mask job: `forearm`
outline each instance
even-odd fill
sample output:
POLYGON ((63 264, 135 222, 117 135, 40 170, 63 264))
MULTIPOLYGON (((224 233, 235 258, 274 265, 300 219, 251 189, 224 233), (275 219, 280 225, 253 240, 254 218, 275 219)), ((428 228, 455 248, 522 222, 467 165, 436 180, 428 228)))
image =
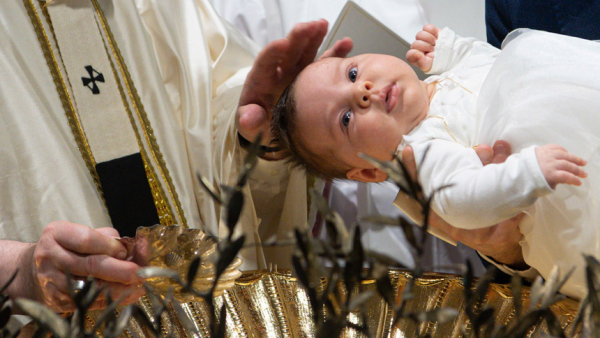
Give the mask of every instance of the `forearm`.
POLYGON ((537 198, 553 191, 547 184, 536 160, 534 147, 526 149, 519 154, 511 156, 505 163, 501 164, 482 167, 476 155, 468 149, 453 144, 449 145, 431 142, 430 150, 421 167, 420 176, 425 192, 429 194, 445 184, 451 186, 437 193, 433 201, 433 209, 447 222, 458 228, 469 229, 476 229, 488 227, 515 216, 534 203, 537 198))
POLYGON ((5 285, 17 270, 16 276, 4 292, 12 298, 23 298, 36 299, 36 287, 33 281, 32 275, 33 263, 33 254, 35 247, 35 243, 27 243, 5 240, 0 240, 0 285, 5 285))
MULTIPOLYGON (((429 219, 430 225, 430 229, 435 229, 439 232, 443 233, 444 237, 450 238, 455 242, 460 242, 478 251, 483 255, 486 260, 491 260, 501 264, 505 264, 515 269, 523 270, 528 267, 524 261, 521 246, 519 244, 523 237, 519 229, 520 223, 525 215, 521 214, 494 226, 482 229, 474 230, 467 230, 455 228, 446 222, 434 212, 430 212, 429 219)), ((491 164, 499 164, 505 162, 511 153, 510 145, 504 141, 497 141, 494 145, 493 154, 490 154, 490 149, 486 146, 479 146, 475 149, 484 166, 491 164)), ((410 172, 411 176, 416 176, 416 163, 412 147, 408 147, 403 150, 402 155, 403 162, 410 172)))
POLYGON ((494 261, 494 262, 505 265, 516 270, 525 270, 529 268, 524 259, 521 247, 516 241, 511 243, 491 241, 485 245, 479 247, 477 251, 481 254, 486 256, 494 261))
POLYGON ((434 228, 443 233, 446 237, 462 243, 477 251, 489 260, 500 264, 504 264, 514 269, 522 270, 528 267, 524 260, 521 247, 519 243, 522 239, 522 235, 519 230, 519 224, 524 216, 524 213, 496 225, 482 229, 468 230, 453 227, 436 214, 431 212, 429 217, 430 221, 430 227, 434 228))

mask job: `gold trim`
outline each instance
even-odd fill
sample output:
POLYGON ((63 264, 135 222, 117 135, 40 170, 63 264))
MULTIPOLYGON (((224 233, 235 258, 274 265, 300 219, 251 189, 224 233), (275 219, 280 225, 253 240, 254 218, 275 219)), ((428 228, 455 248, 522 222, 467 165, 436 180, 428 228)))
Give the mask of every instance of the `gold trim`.
MULTIPOLYGON (((55 85, 60 100, 77 146, 86 165, 102 200, 105 206, 103 194, 100 183, 99 177, 95 169, 96 163, 75 110, 74 105, 69 93, 65 80, 62 75, 56 56, 53 51, 52 45, 39 15, 32 0, 22 0, 27 11, 36 34, 43 54, 55 85)), ((41 9, 48 23, 51 33, 54 34, 53 28, 46 9, 41 9)))
MULTIPOLYGON (((142 128, 151 155, 157 165, 160 174, 167 187, 170 196, 179 216, 180 225, 186 228, 188 227, 187 222, 176 191, 162 154, 160 150, 152 128, 140 98, 134 85, 126 65, 114 38, 103 12, 98 4, 97 0, 91 0, 93 4, 104 32, 120 71, 123 76, 126 88, 142 128)), ((159 184, 155 185, 153 192, 157 196, 164 196, 163 187, 159 184)), ((151 171, 155 182, 154 168, 147 162, 147 172, 151 171)), ((172 215, 168 202, 164 201, 166 207, 172 215)), ((148 182, 152 183, 150 178, 148 182)))
POLYGON ((433 81, 432 84, 439 84, 447 80, 449 80, 469 93, 473 95, 473 93, 468 89, 457 82, 450 78, 445 78, 438 81, 433 81))
MULTIPOLYGON (((425 118, 437 118, 442 120, 444 124, 446 130, 455 142, 467 147, 467 146, 457 140, 450 130, 450 129, 444 117, 436 116, 428 116, 425 118)), ((458 86, 472 95, 474 94, 469 90, 457 82, 450 78, 444 78, 444 79, 437 81, 433 81, 432 84, 436 84, 434 85, 440 84, 445 81, 449 80, 458 86)))
POLYGON ((442 121, 444 124, 445 128, 448 133, 456 143, 458 143, 464 146, 464 144, 463 144, 456 139, 450 130, 448 125, 444 117, 438 116, 427 116, 427 118, 436 118, 442 120, 442 121))
MULTIPOLYGON (((172 225, 176 223, 173 217, 173 213, 168 204, 160 185, 157 181, 154 171, 149 161, 134 118, 130 107, 127 101, 127 97, 124 91, 113 60, 109 57, 109 61, 122 102, 135 135, 144 165, 145 174, 151 190, 153 199, 158 214, 160 225, 172 225)), ((108 56, 109 55, 109 51, 106 45, 103 45, 108 56)))

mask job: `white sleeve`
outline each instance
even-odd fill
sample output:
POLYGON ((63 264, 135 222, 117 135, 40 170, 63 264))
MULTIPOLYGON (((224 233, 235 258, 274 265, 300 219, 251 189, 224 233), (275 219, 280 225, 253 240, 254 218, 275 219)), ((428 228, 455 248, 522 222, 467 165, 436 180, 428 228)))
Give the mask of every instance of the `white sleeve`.
POLYGON ((504 164, 491 164, 484 167, 473 149, 445 140, 430 140, 411 144, 417 160, 421 183, 426 194, 430 195, 435 189, 447 185, 451 186, 436 193, 432 205, 433 210, 447 222, 456 227, 466 229, 475 229, 490 226, 515 216, 534 203, 537 198, 552 192, 539 168, 534 146, 527 148, 516 154, 511 155, 504 164), (422 157, 427 148, 429 149, 424 159, 422 157))
POLYGON ((466 38, 456 35, 453 31, 446 27, 440 31, 436 43, 434 50, 434 57, 432 67, 426 74, 440 74, 449 70, 464 62, 466 66, 477 66, 483 63, 491 63, 498 54, 501 51, 487 43, 474 38, 466 38))

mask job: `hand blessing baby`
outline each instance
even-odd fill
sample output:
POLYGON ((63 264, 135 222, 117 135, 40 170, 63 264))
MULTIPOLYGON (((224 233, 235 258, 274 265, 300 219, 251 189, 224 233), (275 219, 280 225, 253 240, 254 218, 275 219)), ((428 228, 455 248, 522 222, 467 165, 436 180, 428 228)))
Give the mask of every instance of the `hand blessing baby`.
POLYGON ((587 162, 583 159, 570 153, 564 147, 554 144, 547 144, 549 145, 541 146, 536 148, 536 156, 541 170, 546 180, 551 188, 554 189, 556 185, 561 183, 579 186, 582 184, 579 178, 583 178, 587 177, 587 173, 579 167, 586 165, 587 162))
POLYGON ((423 30, 417 33, 416 39, 411 46, 411 48, 407 53, 406 58, 408 62, 425 72, 429 71, 432 67, 434 55, 434 50, 440 29, 431 24, 423 26, 423 30))

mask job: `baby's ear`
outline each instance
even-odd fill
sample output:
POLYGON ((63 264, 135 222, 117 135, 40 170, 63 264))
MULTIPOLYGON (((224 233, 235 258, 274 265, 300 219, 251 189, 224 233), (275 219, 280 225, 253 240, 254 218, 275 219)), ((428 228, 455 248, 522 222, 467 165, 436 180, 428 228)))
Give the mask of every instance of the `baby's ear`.
POLYGON ((376 168, 367 169, 363 168, 354 168, 347 171, 346 175, 348 179, 369 183, 386 181, 387 175, 383 170, 376 168))

